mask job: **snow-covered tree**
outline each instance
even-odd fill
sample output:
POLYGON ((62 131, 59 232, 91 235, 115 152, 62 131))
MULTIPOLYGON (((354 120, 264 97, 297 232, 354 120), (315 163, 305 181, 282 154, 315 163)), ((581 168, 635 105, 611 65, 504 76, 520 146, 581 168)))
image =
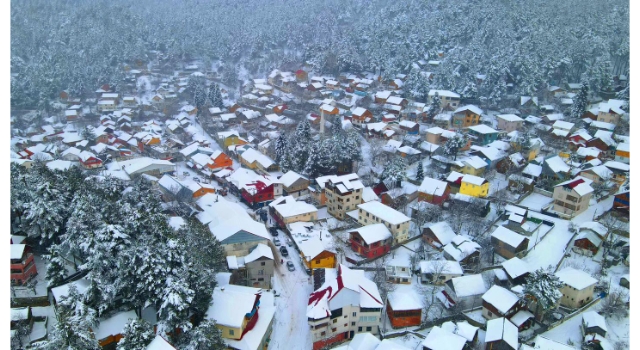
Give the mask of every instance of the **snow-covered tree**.
POLYGON ((128 323, 126 323, 122 332, 122 337, 118 343, 116 349, 119 350, 145 350, 147 346, 154 338, 153 326, 142 319, 130 319, 128 323))
POLYGON ((459 152, 461 148, 462 148, 466 145, 468 141, 468 137, 465 135, 461 135, 457 134, 449 139, 448 138, 443 147, 443 153, 449 157, 453 157, 453 160, 456 160, 459 152))
POLYGON ((224 107, 223 102, 223 100, 220 89, 218 84, 214 83, 209 87, 209 88, 207 97, 213 107, 223 108, 224 107))
POLYGON ((276 140, 275 145, 275 159, 276 163, 281 164, 282 162, 287 156, 288 151, 289 147, 288 140, 285 136, 285 135, 281 133, 276 140))
POLYGON ((573 99, 573 103, 570 115, 571 119, 575 120, 580 119, 586 110, 588 103, 588 87, 586 83, 582 83, 580 90, 577 95, 573 99))
POLYGON ((406 175, 406 163, 405 158, 398 156, 392 158, 390 162, 386 165, 381 175, 381 180, 387 181, 397 187, 401 186, 401 181, 405 179, 406 175))
POLYGON ((418 162, 416 173, 416 181, 421 182, 424 178, 424 170, 422 161, 418 162))
POLYGON ((436 116, 440 113, 441 109, 440 100, 438 92, 435 92, 435 93, 430 104, 427 112, 427 116, 429 123, 433 123, 435 116, 436 116))
POLYGON ((182 335, 178 343, 181 349, 188 350, 214 350, 226 348, 226 345, 222 339, 221 331, 216 327, 214 321, 207 319, 202 322, 196 327, 182 335))
POLYGON ((536 303, 535 315, 538 316, 540 311, 546 311, 554 307, 562 296, 560 290, 564 285, 557 276, 556 277, 551 268, 546 270, 539 268, 531 273, 525 280, 526 280, 524 287, 524 297, 528 300, 536 303))
POLYGON ((67 275, 65 265, 65 261, 60 255, 58 247, 52 245, 49 249, 49 255, 45 256, 48 262, 46 266, 46 279, 48 287, 54 287, 59 285, 63 282, 67 275))

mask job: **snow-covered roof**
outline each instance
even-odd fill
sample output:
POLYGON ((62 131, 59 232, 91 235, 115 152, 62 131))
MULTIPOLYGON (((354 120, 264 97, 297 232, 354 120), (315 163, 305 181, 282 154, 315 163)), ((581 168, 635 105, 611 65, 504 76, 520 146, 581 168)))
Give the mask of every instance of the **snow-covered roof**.
POLYGON ((630 152, 630 143, 619 143, 616 149, 617 151, 630 152))
POLYGON ((487 182, 484 178, 473 175, 467 174, 465 174, 462 178, 462 182, 464 182, 479 186, 480 186, 487 182))
POLYGON ((262 289, 242 286, 229 284, 223 287, 215 287, 213 294, 213 301, 210 305, 206 313, 206 318, 214 320, 217 324, 232 328, 241 328, 246 314, 250 314, 256 302, 257 297, 262 293, 262 289))
POLYGON ((483 114, 483 110, 478 107, 474 105, 466 105, 458 108, 454 111, 454 114, 461 112, 467 111, 467 110, 473 113, 478 115, 482 115, 483 114))
POLYGON ((491 236, 503 242, 508 244, 512 247, 518 247, 526 237, 515 232, 503 226, 498 226, 493 232, 491 236))
POLYGON ((320 254, 325 251, 335 254, 334 241, 332 236, 325 228, 319 229, 315 229, 313 223, 307 222, 295 222, 287 225, 291 234, 291 235, 303 256, 311 260, 320 254))
POLYGON ((575 191, 578 195, 583 196, 593 192, 593 188, 589 185, 592 183, 592 180, 581 176, 578 176, 573 179, 560 183, 553 187, 567 186, 575 191))
POLYGON ((505 261, 501 264, 504 269, 508 275, 512 278, 516 278, 531 272, 528 264, 522 260, 517 257, 514 257, 505 261))
POLYGON ((460 235, 456 235, 449 244, 445 245, 444 251, 452 257, 456 261, 461 261, 478 250, 482 247, 477 243, 472 241, 468 236, 460 235))
POLYGON ((557 173, 562 172, 568 172, 570 171, 570 167, 566 163, 560 156, 555 156, 545 160, 545 162, 549 167, 551 170, 557 173))
POLYGON ((244 257, 244 261, 245 263, 249 263, 258 259, 262 257, 266 257, 272 260, 274 259, 274 256, 272 251, 270 247, 262 243, 258 243, 258 244, 249 254, 244 257))
POLYGON ((487 291, 487 287, 481 274, 475 274, 473 275, 463 276, 454 278, 449 281, 453 286, 453 288, 458 298, 463 297, 479 295, 483 294, 487 291))
POLYGON ((110 336, 114 336, 122 334, 124 328, 130 319, 139 319, 136 313, 134 310, 132 310, 119 312, 110 317, 105 319, 101 319, 97 327, 94 332, 96 339, 101 340, 110 336))
POLYGON ((420 297, 413 288, 401 288, 403 289, 398 289, 388 295, 388 300, 391 307, 394 311, 398 311, 415 310, 422 309, 424 306, 423 302, 420 297))
POLYGON ((291 196, 284 196, 286 197, 281 197, 275 200, 268 206, 272 208, 284 218, 287 218, 299 215, 307 214, 312 213, 317 213, 317 209, 314 205, 307 203, 303 201, 297 201, 295 197, 291 196))
POLYGON ((145 349, 148 350, 176 350, 176 348, 174 347, 160 335, 156 335, 154 339, 149 343, 145 349))
POLYGON ((567 267, 555 273, 556 276, 565 284, 578 290, 582 290, 590 286, 595 285, 598 281, 585 272, 580 270, 575 269, 570 267, 567 267))
POLYGON ((216 237, 221 242, 240 231, 244 231, 267 240, 271 238, 267 231, 264 224, 254 221, 242 206, 237 203, 228 200, 216 194, 208 193, 198 199, 197 203, 199 207, 203 209, 202 213, 198 214, 197 218, 204 224, 208 224, 210 230, 216 237))
POLYGON ((385 99, 389 98, 391 95, 391 91, 380 91, 375 94, 375 96, 376 98, 385 99))
POLYGON ((431 274, 435 273, 451 275, 462 275, 463 271, 461 266, 459 262, 455 261, 445 260, 431 260, 427 261, 419 261, 420 272, 423 274, 431 274))
POLYGON ((29 316, 29 313, 30 307, 24 307, 20 308, 11 308, 10 311, 10 320, 12 321, 16 321, 27 320, 29 316))
POLYGON ((468 129, 472 130, 478 133, 482 134, 499 133, 496 130, 488 126, 483 124, 479 124, 479 125, 470 126, 468 129))
POLYGON ((370 213, 373 215, 390 224, 395 225, 410 221, 410 218, 398 211, 379 202, 375 201, 364 203, 358 205, 358 208, 370 213))
POLYGON ((613 169, 626 172, 630 171, 630 167, 629 164, 624 163, 616 161, 608 161, 604 163, 604 166, 610 169, 613 169))
POLYGON ((538 177, 541 175, 542 171, 542 167, 538 165, 531 163, 530 163, 523 169, 522 173, 530 175, 534 177, 538 177))
POLYGON ((57 159, 59 160, 54 160, 46 163, 46 165, 49 169, 54 170, 59 170, 64 171, 69 169, 73 166, 73 162, 57 159))
POLYGON ((252 148, 250 148, 243 152, 240 156, 249 163, 253 163, 255 161, 261 165, 265 169, 275 164, 273 160, 269 157, 256 150, 252 148))
POLYGON ((280 182, 284 185, 282 186, 288 187, 292 186, 294 183, 300 179, 305 179, 307 178, 295 172, 290 170, 279 178, 280 182))
POLYGON ((428 92, 428 96, 435 96, 436 92, 440 96, 456 98, 460 98, 460 95, 451 91, 447 90, 437 90, 433 89, 428 92))
POLYGON ((592 127, 594 127, 600 129, 610 130, 610 131, 614 130, 616 125, 615 124, 599 121, 592 121, 590 125, 592 127))
POLYGON ((450 243, 456 235, 456 234, 451 227, 446 221, 442 221, 434 224, 429 225, 428 227, 438 239, 442 245, 446 245, 450 243))
POLYGON ((595 174, 602 179, 609 179, 613 176, 613 172, 607 167, 604 165, 599 165, 584 170, 584 172, 591 172, 595 174))
POLYGON ((365 203, 371 201, 380 201, 380 199, 376 194, 373 189, 369 186, 363 189, 362 198, 363 203, 365 203))
POLYGON ((575 125, 576 124, 568 122, 561 120, 556 120, 552 126, 554 129, 571 130, 575 125))
POLYGON ((51 289, 51 292, 57 303, 64 297, 68 296, 69 290, 70 285, 75 285, 79 294, 82 295, 87 291, 90 286, 90 281, 85 278, 80 279, 51 289))
POLYGON ((373 224, 365 226, 355 229, 354 229, 349 232, 356 232, 362 237, 366 244, 370 244, 388 239, 392 237, 391 233, 386 226, 382 223, 373 224))
POLYGON ((595 311, 587 311, 582 314, 582 318, 583 322, 587 328, 594 327, 598 327, 605 331, 606 333, 607 329, 608 331, 605 318, 601 315, 599 314, 595 311))
POLYGON ((10 259, 13 260, 17 260, 21 259, 23 254, 26 247, 26 245, 24 244, 11 244, 10 247, 10 259))
POLYGON ((498 285, 493 285, 482 297, 482 299, 493 306, 499 311, 503 314, 506 314, 512 307, 518 303, 519 299, 517 295, 510 291, 498 285))
POLYGON ((449 185, 446 182, 434 179, 429 177, 425 177, 422 182, 419 188, 419 191, 430 195, 442 196, 449 185))
POLYGON ((381 342, 377 337, 372 334, 367 332, 368 333, 359 333, 353 336, 352 340, 347 344, 337 347, 332 348, 335 350, 375 350, 379 349, 381 342))
POLYGON ((496 117, 504 120, 510 122, 514 122, 523 121, 523 119, 518 116, 514 114, 499 114, 501 115, 496 115, 496 117))
POLYGON ((486 328, 485 343, 501 340, 503 340, 508 344, 514 349, 518 349, 518 328, 505 318, 498 318, 487 321, 486 328))
POLYGON ((524 344, 522 344, 520 350, 575 350, 575 347, 560 343, 554 340, 549 339, 538 334, 532 343, 535 343, 535 347, 524 344))
POLYGON ((454 334, 437 326, 434 326, 429 333, 425 339, 421 343, 422 347, 427 348, 433 350, 462 350, 466 344, 466 339, 460 335, 454 334))
MULTIPOLYGON (((359 295, 357 304, 361 308, 383 308, 382 299, 375 283, 366 278, 363 270, 351 270, 347 266, 340 264, 338 268, 338 276, 334 279, 328 280, 316 291, 312 293, 309 297, 306 316, 311 319, 321 319, 329 317, 332 309, 331 304, 335 297, 345 288, 359 295)), ((340 307, 344 305, 344 301, 339 298, 336 301, 340 307)))

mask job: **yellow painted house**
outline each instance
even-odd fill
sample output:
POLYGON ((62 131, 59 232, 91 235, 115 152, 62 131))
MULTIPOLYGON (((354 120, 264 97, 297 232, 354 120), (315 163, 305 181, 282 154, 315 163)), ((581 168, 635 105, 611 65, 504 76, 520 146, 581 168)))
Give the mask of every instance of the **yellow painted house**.
POLYGON ((292 237, 297 245, 300 252, 301 259, 307 269, 330 268, 335 268, 336 264, 336 254, 333 247, 333 236, 325 229, 322 230, 314 229, 314 224, 307 222, 295 222, 287 225, 292 237))
POLYGON ((226 150, 229 146, 234 145, 244 145, 248 143, 247 141, 242 138, 234 131, 229 131, 225 132, 219 132, 218 135, 218 143, 226 150))
POLYGON ((460 189, 459 193, 475 197, 481 197, 479 198, 487 197, 489 192, 489 183, 486 179, 476 176, 467 174, 462 177, 460 189))
POLYGON ((457 160, 454 164, 451 165, 451 170, 464 174, 478 176, 482 175, 485 171, 488 164, 481 158, 475 155, 461 159, 457 160))

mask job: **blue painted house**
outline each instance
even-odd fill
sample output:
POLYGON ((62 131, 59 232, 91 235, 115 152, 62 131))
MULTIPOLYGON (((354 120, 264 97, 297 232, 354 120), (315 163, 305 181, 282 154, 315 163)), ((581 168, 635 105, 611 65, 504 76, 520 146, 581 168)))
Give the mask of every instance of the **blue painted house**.
POLYGON ((483 124, 468 127, 468 132, 471 137, 472 135, 473 142, 474 144, 483 146, 493 142, 497 140, 498 136, 498 131, 488 126, 483 124))

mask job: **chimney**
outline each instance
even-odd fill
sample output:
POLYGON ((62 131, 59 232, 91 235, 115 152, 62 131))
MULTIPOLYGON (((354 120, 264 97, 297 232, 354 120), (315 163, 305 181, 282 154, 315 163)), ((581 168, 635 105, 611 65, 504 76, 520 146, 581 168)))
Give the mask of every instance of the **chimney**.
POLYGON ((320 134, 324 134, 325 124, 324 109, 321 109, 321 113, 320 130, 320 134))

